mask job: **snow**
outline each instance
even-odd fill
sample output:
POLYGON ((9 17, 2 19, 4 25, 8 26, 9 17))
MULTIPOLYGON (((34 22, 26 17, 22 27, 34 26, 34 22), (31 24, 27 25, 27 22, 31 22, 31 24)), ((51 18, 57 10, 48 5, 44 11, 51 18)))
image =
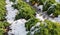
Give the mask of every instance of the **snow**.
MULTIPOLYGON (((59 16, 55 18, 54 19, 48 16, 47 15, 46 13, 42 13, 42 16, 40 12, 39 15, 37 12, 36 17, 37 18, 42 21, 45 21, 43 20, 47 19, 53 22, 59 22, 60 24, 60 16, 59 16), (46 16, 45 17, 45 18, 42 17, 46 16)), ((43 8, 43 5, 40 5, 36 8, 41 9, 42 12, 43 8)), ((51 8, 52 8, 54 7, 52 6, 57 4, 55 3, 54 5, 53 3, 51 7, 50 6, 48 10, 51 8)), ((52 13, 50 16, 52 16, 54 14, 52 13)))
POLYGON ((43 8, 43 5, 40 5, 36 8, 41 9, 42 12, 43 8))
POLYGON ((40 25, 40 22, 37 22, 37 24, 32 27, 31 30, 34 30, 34 31, 31 31, 31 35, 34 35, 35 31, 37 31, 39 28, 36 28, 36 30, 35 27, 40 25), (35 30, 34 29, 35 29, 35 30))
POLYGON ((27 32, 25 31, 26 29, 25 28, 25 24, 26 20, 24 19, 20 19, 18 20, 13 22, 11 26, 9 27, 12 29, 12 33, 15 35, 26 35, 27 32))
POLYGON ((7 17, 6 15, 7 22, 12 23, 14 21, 15 17, 16 13, 17 15, 18 10, 13 8, 12 5, 14 4, 8 0, 6 0, 6 5, 7 3, 6 7, 7 13, 7 17))
POLYGON ((32 30, 37 26, 41 25, 40 24, 40 22, 37 22, 36 25, 35 25, 30 29, 32 30))
POLYGON ((39 22, 35 25, 38 26, 40 25, 40 22, 39 22))
POLYGON ((42 21, 44 21, 44 20, 43 16, 40 16, 40 14, 36 14, 36 18, 37 18, 42 21))
POLYGON ((59 3, 60 3, 60 0, 54 0, 59 3))
MULTIPOLYGON (((10 0, 6 0, 6 5, 7 3, 6 7, 7 13, 6 12, 7 17, 6 15, 7 23, 8 21, 11 25, 10 28, 13 29, 8 32, 9 35, 13 34, 16 35, 26 35, 27 33, 25 26, 26 19, 25 21, 25 19, 21 19, 14 21, 15 19, 16 14, 17 16, 18 10, 13 8, 12 5, 15 3, 8 1, 10 0)), ((36 15, 36 19, 37 18, 42 21, 46 20, 42 17, 44 16, 37 13, 36 15)), ((60 22, 60 17, 56 18, 53 18, 55 19, 49 18, 49 20, 50 20, 54 22, 56 22, 54 21, 60 22)), ((35 6, 39 9, 41 9, 42 12, 43 5, 40 5, 37 7, 37 3, 35 6)), ((40 23, 39 21, 36 25, 31 28, 31 30, 34 29, 35 26, 39 26, 40 24, 40 23)), ((29 0, 26 0, 26 2, 29 2, 29 0)), ((31 31, 32 35, 34 32, 35 31, 32 32, 31 31)), ((37 30, 39 29, 34 30, 36 31, 37 30)), ((16 3, 17 3, 17 2, 16 1, 16 3)))
POLYGON ((26 0, 26 2, 29 2, 31 0, 26 0))
POLYGON ((15 3, 8 1, 10 0, 6 0, 6 5, 7 3, 6 8, 7 12, 6 15, 8 16, 4 17, 8 20, 6 21, 9 22, 11 24, 10 27, 12 30, 9 30, 8 35, 13 35, 11 34, 18 35, 26 35, 27 31, 26 33, 25 24, 26 20, 25 19, 21 19, 14 21, 15 19, 16 14, 17 16, 18 10, 13 8, 12 5, 15 3))
POLYGON ((54 18, 55 21, 60 22, 60 14, 58 17, 54 18))

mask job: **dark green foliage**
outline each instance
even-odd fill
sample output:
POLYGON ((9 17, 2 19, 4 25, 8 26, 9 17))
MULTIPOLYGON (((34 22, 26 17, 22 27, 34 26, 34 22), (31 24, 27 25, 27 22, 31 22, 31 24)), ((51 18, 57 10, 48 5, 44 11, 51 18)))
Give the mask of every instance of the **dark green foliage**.
POLYGON ((6 10, 5 5, 6 5, 5 0, 0 0, 0 35, 4 35, 2 34, 7 30, 5 28, 10 25, 8 22, 7 22, 3 20, 7 20, 5 18, 6 14, 6 10))
POLYGON ((27 31, 31 31, 29 30, 33 27, 31 26, 34 26, 39 20, 35 18, 31 18, 28 22, 26 22, 25 26, 27 31))
POLYGON ((43 11, 47 11, 47 13, 49 16, 52 12, 55 18, 56 17, 59 15, 60 15, 60 4, 56 3, 55 0, 49 0, 45 2, 43 6, 43 11))
POLYGON ((18 9, 19 13, 17 14, 15 18, 17 19, 15 20, 22 18, 26 19, 27 20, 34 17, 35 15, 36 14, 34 9, 30 6, 24 2, 20 0, 18 0, 18 3, 12 6, 17 9, 18 9))
POLYGON ((56 6, 57 5, 52 5, 48 8, 47 13, 49 16, 50 14, 55 12, 56 6))
MULTIPOLYGON (((35 26, 35 27, 33 31, 35 31, 33 35, 60 35, 60 24, 55 22, 52 22, 48 20, 45 20, 44 22, 40 22, 40 25, 38 27, 35 26), (36 30, 37 28, 38 30, 36 30)), ((30 30, 35 25, 34 22, 31 23, 29 22, 27 23, 26 27, 28 30, 29 31, 27 35, 30 35, 33 34, 31 33, 32 31, 30 30), (31 25, 33 25, 32 27, 31 25), (30 27, 31 26, 31 27, 30 27)))
POLYGON ((43 11, 47 11, 49 7, 54 3, 50 1, 45 1, 44 5, 43 6, 43 11))
POLYGON ((60 4, 57 4, 55 9, 54 16, 56 16, 60 15, 60 4))
POLYGON ((11 0, 9 1, 15 2, 17 0, 11 0))
POLYGON ((55 0, 45 0, 45 2, 43 4, 43 11, 47 11, 50 6, 55 3, 56 3, 55 0))
POLYGON ((6 5, 5 0, 0 0, 0 21, 3 21, 5 19, 6 13, 5 5, 5 3, 6 5))
POLYGON ((35 3, 38 3, 38 0, 31 0, 29 1, 32 3, 35 1, 35 3))
POLYGON ((8 22, 4 21, 0 21, 0 35, 3 35, 4 32, 6 32, 6 26, 7 28, 10 24, 8 22))
POLYGON ((31 3, 35 3, 33 2, 40 4, 38 5, 43 5, 46 0, 30 0, 31 3))
POLYGON ((46 0, 39 0, 39 5, 43 5, 46 0))
POLYGON ((40 30, 39 28, 40 32, 36 32, 33 34, 38 35, 60 35, 59 32, 60 34, 60 24, 59 23, 55 23, 48 20, 45 20, 45 23, 41 23, 40 26, 40 30))
POLYGON ((56 17, 59 15, 60 15, 60 4, 55 4, 57 5, 51 5, 49 9, 48 7, 47 13, 49 16, 52 12, 55 18, 56 17))
POLYGON ((5 21, 0 21, 0 28, 3 28, 9 26, 9 23, 5 21))

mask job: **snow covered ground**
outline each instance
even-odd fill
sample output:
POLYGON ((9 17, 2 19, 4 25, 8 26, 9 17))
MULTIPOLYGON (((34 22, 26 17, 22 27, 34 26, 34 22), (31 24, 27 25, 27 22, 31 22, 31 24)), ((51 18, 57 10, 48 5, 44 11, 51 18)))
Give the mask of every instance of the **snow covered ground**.
MULTIPOLYGON (((18 35, 26 35, 27 33, 27 32, 25 28, 25 24, 26 20, 25 19, 21 19, 14 21, 15 17, 18 12, 18 10, 13 8, 12 5, 15 3, 8 1, 10 0, 6 0, 6 5, 7 3, 6 7, 7 13, 7 17, 6 15, 7 22, 11 23, 11 24, 10 28, 13 29, 9 31, 8 34, 11 35, 11 34, 18 35)), ((36 14, 36 18, 37 18, 43 21, 45 20, 43 17, 43 15, 36 14)), ((53 19, 49 18, 49 20, 54 21, 60 22, 60 17, 58 17, 53 19)), ((42 7, 40 6, 39 6, 40 8, 42 7)), ((38 24, 40 24, 39 22, 38 24)), ((42 9, 41 8, 41 10, 42 10, 42 9)))
POLYGON ((9 31, 8 34, 9 35, 13 35, 11 34, 18 35, 26 35, 27 31, 26 33, 25 26, 24 27, 26 20, 25 19, 21 19, 14 21, 15 17, 18 12, 18 10, 13 8, 13 6, 12 8, 13 2, 11 2, 8 0, 6 0, 6 5, 7 3, 6 7, 7 13, 7 17, 6 15, 7 23, 8 21, 11 25, 10 28, 13 29, 9 31))
POLYGON ((10 2, 9 0, 6 0, 6 5, 7 3, 6 7, 7 13, 5 14, 7 14, 6 18, 9 23, 12 23, 13 22, 18 11, 19 10, 15 9, 12 7, 13 3, 14 2, 10 2))
POLYGON ((11 34, 18 35, 26 35, 27 31, 26 33, 25 24, 26 20, 24 19, 20 19, 18 20, 13 22, 10 27, 12 30, 13 31, 9 31, 8 34, 11 35, 11 34))
POLYGON ((60 0, 54 0, 59 3, 60 3, 60 0))

